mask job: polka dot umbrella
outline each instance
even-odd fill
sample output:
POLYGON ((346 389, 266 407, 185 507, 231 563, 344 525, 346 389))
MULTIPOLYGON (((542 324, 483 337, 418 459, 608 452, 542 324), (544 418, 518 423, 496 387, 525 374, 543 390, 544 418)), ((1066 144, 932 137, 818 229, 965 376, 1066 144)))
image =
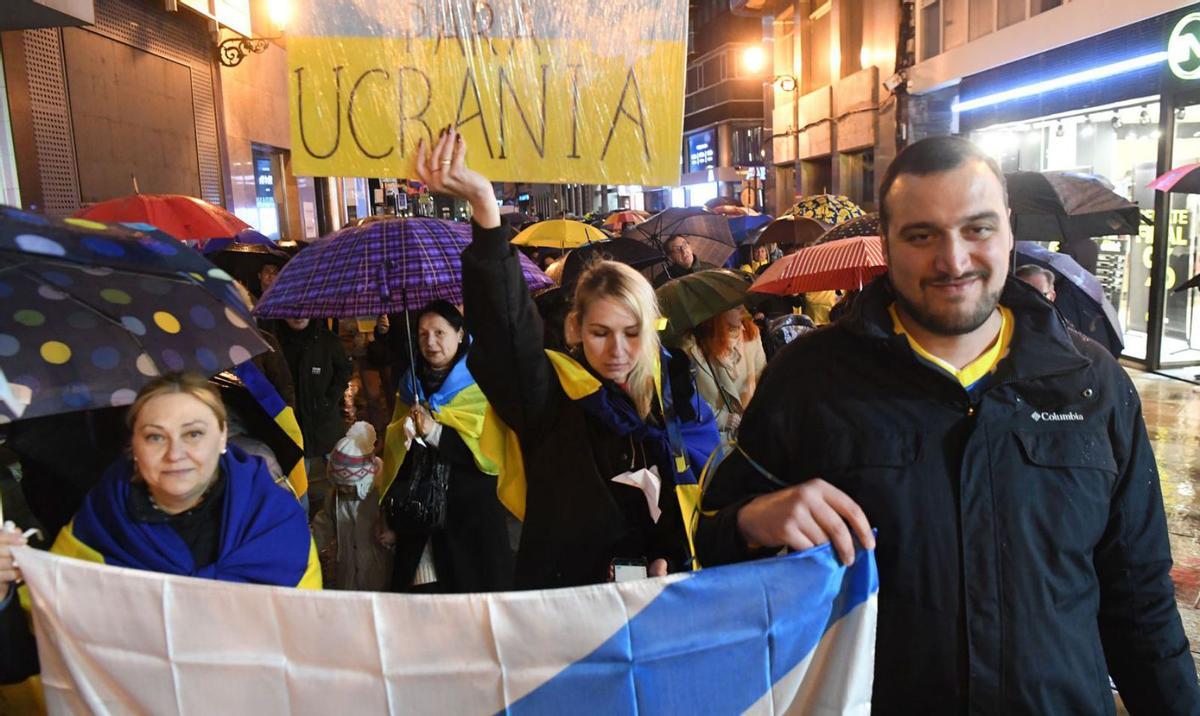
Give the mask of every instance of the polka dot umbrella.
POLYGON ((186 370, 212 375, 269 349, 235 291, 229 275, 186 246, 163 233, 76 219, 55 220, 6 207, 0 209, 0 422, 78 410, 130 404, 141 386, 163 372, 186 370))

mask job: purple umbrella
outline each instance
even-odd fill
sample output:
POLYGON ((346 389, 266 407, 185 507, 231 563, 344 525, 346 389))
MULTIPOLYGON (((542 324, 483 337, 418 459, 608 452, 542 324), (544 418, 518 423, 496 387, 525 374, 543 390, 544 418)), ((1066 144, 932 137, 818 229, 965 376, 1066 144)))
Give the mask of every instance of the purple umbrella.
MULTIPOLYGON (((309 318, 375 316, 420 308, 437 298, 462 305, 461 254, 471 241, 471 230, 468 224, 419 217, 391 219, 343 229, 313 243, 289 262, 255 309, 256 314, 265 318, 309 318)), ((522 254, 520 259, 524 276, 532 291, 550 287, 555 283, 522 254)))
POLYGON ((1057 297, 1054 303, 1060 312, 1081 332, 1105 346, 1115 357, 1119 357, 1123 346, 1123 336, 1117 312, 1108 299, 1098 278, 1086 270, 1070 256, 1052 251, 1032 241, 1016 241, 1015 258, 1017 265, 1032 263, 1052 270, 1058 278, 1055 282, 1057 297))

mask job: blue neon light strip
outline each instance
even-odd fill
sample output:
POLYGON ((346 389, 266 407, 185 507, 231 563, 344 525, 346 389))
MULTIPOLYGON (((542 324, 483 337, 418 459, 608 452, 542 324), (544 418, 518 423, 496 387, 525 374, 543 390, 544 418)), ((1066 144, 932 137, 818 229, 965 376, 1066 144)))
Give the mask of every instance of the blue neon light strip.
POLYGON ((952 111, 964 112, 1001 103, 1118 75, 1164 62, 1169 55, 1165 50, 1082 71, 953 104, 952 111))

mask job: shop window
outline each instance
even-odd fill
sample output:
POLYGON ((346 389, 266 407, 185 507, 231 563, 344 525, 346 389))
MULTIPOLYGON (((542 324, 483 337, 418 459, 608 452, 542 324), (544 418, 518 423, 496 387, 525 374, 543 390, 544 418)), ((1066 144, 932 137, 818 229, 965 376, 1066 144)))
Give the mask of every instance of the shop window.
POLYGON ((1001 29, 1026 19, 1026 4, 1027 0, 997 0, 998 8, 998 28, 1001 29))
POLYGON ((969 0, 969 40, 973 41, 994 31, 995 30, 996 0, 969 0))
POLYGON ((12 206, 21 206, 19 187, 15 159, 15 151, 13 141, 3 63, 2 57, 0 57, 0 204, 12 206))
POLYGON ((1036 15, 1059 6, 1062 5, 1062 0, 1030 0, 1030 10, 1031 16, 1036 15))
POLYGON ((719 83, 725 79, 725 57, 722 53, 704 62, 702 69, 702 73, 703 87, 708 87, 719 83))
POLYGON ((829 84, 832 76, 831 69, 831 37, 830 2, 827 0, 810 14, 806 33, 808 41, 805 53, 805 61, 801 63, 804 69, 803 78, 804 83, 803 92, 807 93, 829 84))
POLYGON ((762 146, 762 127, 745 127, 743 128, 735 128, 732 133, 732 141, 733 163, 737 166, 743 166, 756 165, 762 162, 761 150, 762 146))
POLYGON ((943 26, 942 47, 943 51, 952 49, 966 43, 968 36, 968 26, 967 15, 968 9, 967 0, 941 0, 943 5, 942 28, 943 26))
POLYGON ((841 175, 841 185, 840 192, 861 206, 867 207, 875 205, 874 150, 866 150, 861 152, 852 152, 844 153, 839 156, 841 175))
POLYGON ((941 53, 941 0, 928 0, 921 8, 921 59, 927 59, 935 56, 941 53))

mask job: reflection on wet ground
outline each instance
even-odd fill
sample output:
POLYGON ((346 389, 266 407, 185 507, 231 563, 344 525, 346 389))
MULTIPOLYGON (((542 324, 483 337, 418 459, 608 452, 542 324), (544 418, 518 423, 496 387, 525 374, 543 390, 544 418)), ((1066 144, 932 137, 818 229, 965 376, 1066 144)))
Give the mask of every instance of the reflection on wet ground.
POLYGON ((1200 483, 1200 386, 1129 368, 1130 374, 1141 396, 1145 421, 1158 463, 1174 563, 1172 575, 1175 584, 1177 601, 1194 658, 1200 667, 1200 588, 1200 504, 1197 497, 1197 487, 1200 483))

